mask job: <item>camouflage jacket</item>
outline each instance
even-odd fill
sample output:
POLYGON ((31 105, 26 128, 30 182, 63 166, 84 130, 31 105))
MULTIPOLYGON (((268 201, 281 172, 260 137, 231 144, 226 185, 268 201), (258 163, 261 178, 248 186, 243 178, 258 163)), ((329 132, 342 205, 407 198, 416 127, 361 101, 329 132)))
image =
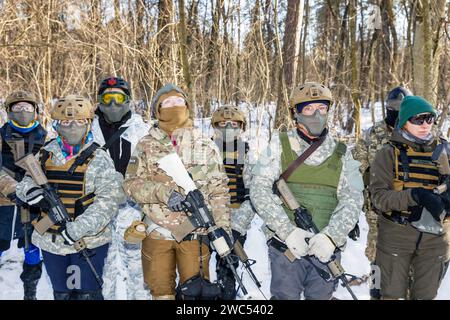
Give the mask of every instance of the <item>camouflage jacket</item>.
POLYGON ((184 195, 183 189, 178 187, 171 177, 167 176, 163 170, 158 167, 157 161, 170 153, 177 152, 198 188, 202 192, 217 225, 228 230, 230 223, 230 216, 228 186, 228 179, 223 168, 222 158, 216 145, 209 137, 204 136, 200 130, 191 128, 181 128, 174 131, 170 138, 161 128, 155 127, 149 129, 149 134, 140 140, 131 158, 126 174, 124 185, 125 191, 134 201, 138 203, 149 221, 155 225, 151 230, 150 237, 157 239, 173 239, 171 232, 177 229, 187 218, 185 212, 173 212, 168 209, 167 204, 169 198, 174 189, 184 195))
POLYGON ((3 205, 14 205, 13 203, 8 200, 7 196, 12 193, 16 190, 17 181, 14 179, 3 170, 0 170, 0 206, 3 205))
MULTIPOLYGON (((78 216, 73 222, 68 222, 66 226, 68 232, 71 237, 77 240, 83 238, 88 248, 95 248, 110 242, 111 240, 111 232, 109 224, 112 218, 117 214, 118 204, 124 202, 125 195, 122 188, 121 184, 123 180, 121 174, 116 172, 111 157, 104 151, 98 148, 95 152, 95 156, 88 166, 85 175, 85 188, 86 194, 94 192, 95 196, 94 201, 85 211, 82 215, 78 216)), ((73 246, 65 245, 62 237, 56 237, 55 242, 52 242, 52 234, 46 233, 42 236, 34 231, 32 237, 33 244, 46 251, 56 254, 63 255, 75 253, 76 251, 73 246)), ((63 165, 66 160, 57 141, 53 140, 42 148, 51 153, 52 161, 57 165, 63 165)), ((17 196, 25 202, 27 191, 36 186, 31 177, 27 175, 17 186, 17 196)), ((91 144, 87 144, 83 149, 88 147, 91 144)), ((39 157, 40 152, 35 156, 39 157)))
MULTIPOLYGON (((282 149, 278 132, 275 132, 267 148, 261 154, 252 171, 253 177, 250 189, 251 200, 257 211, 269 229, 275 233, 283 241, 294 230, 295 226, 290 220, 281 205, 282 201, 273 191, 272 186, 281 174, 281 157, 282 149)), ((359 162, 353 159, 349 150, 342 159, 343 165, 337 192, 338 203, 332 215, 329 223, 321 232, 329 236, 337 246, 341 247, 345 245, 348 233, 352 230, 358 220, 363 202, 363 184, 361 176, 358 170, 359 162)), ((332 155, 336 147, 336 142, 329 134, 322 145, 304 162, 310 166, 319 165, 332 155)), ((300 156, 310 145, 299 137, 295 129, 288 131, 289 141, 294 151, 300 156)))
POLYGON ((378 122, 373 126, 368 129, 365 133, 363 137, 358 140, 353 151, 353 156, 355 160, 361 162, 360 172, 364 175, 369 168, 375 157, 376 152, 382 148, 389 140, 392 133, 392 128, 388 126, 384 120, 378 122))

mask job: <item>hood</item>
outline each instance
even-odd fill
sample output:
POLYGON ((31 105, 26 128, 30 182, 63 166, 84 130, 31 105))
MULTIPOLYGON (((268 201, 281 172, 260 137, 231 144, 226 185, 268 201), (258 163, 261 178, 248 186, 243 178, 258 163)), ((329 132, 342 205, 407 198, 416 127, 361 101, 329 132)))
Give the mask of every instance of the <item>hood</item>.
POLYGON ((439 140, 435 135, 434 137, 429 143, 425 144, 420 144, 416 142, 411 141, 402 136, 400 129, 395 129, 392 134, 391 138, 390 139, 391 142, 403 144, 411 147, 414 151, 419 152, 433 152, 436 147, 439 141, 439 140))

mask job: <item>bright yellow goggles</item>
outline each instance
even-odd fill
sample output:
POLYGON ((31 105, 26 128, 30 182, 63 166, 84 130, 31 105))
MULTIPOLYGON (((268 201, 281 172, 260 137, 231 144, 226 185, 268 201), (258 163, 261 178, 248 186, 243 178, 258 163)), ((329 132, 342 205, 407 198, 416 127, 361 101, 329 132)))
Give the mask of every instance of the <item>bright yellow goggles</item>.
POLYGON ((128 96, 122 93, 118 92, 106 92, 100 96, 100 103, 106 105, 110 105, 112 102, 114 100, 116 104, 122 104, 128 102, 128 96))

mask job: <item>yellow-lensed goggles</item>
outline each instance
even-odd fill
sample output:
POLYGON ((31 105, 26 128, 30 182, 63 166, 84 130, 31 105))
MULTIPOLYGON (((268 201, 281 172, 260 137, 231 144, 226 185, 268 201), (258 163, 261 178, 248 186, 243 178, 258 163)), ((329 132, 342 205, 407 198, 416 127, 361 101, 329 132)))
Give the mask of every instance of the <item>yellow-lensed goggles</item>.
POLYGON ((128 102, 128 97, 126 94, 119 92, 107 92, 100 95, 100 103, 104 105, 110 105, 112 102, 114 100, 116 104, 123 104, 127 102, 128 102))

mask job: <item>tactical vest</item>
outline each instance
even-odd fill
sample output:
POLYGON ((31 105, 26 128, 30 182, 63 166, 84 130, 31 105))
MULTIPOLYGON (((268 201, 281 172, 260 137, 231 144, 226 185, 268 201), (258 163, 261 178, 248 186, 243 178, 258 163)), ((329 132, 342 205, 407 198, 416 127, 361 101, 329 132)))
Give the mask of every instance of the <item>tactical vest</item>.
MULTIPOLYGON (((243 160, 245 155, 241 158, 236 147, 233 152, 222 152, 223 156, 223 161, 225 170, 227 175, 229 179, 228 186, 229 187, 230 203, 229 207, 234 209, 235 208, 239 208, 241 204, 245 201, 245 197, 249 195, 249 189, 245 187, 243 177, 243 173, 244 167, 243 160)), ((245 154, 247 154, 249 148, 247 143, 245 143, 245 154)))
MULTIPOLYGON (((320 231, 328 224, 332 214, 338 203, 337 194, 337 190, 342 169, 342 157, 346 152, 346 144, 337 141, 337 145, 331 156, 318 166, 302 164, 293 172, 286 182, 300 205, 306 208, 312 216, 314 222, 320 231)), ((287 133, 281 133, 280 138, 282 146, 282 153, 281 157, 282 171, 286 170, 290 164, 299 156, 292 150, 287 133)), ((294 220, 294 212, 292 211, 283 204, 284 209, 291 220, 294 220)))
POLYGON ((39 125, 34 129, 28 133, 24 134, 17 132, 11 127, 9 123, 6 123, 0 130, 2 141, 1 155, 2 157, 2 166, 7 169, 7 173, 12 175, 15 180, 20 182, 23 178, 25 174, 25 170, 15 165, 15 161, 13 153, 10 144, 12 139, 17 139, 19 138, 24 140, 24 150, 25 154, 32 153, 37 154, 45 142, 46 135, 46 131, 39 125))
MULTIPOLYGON (((66 209, 72 220, 81 215, 94 201, 95 195, 94 193, 86 194, 85 185, 85 177, 87 168, 94 157, 93 151, 82 163, 77 165, 76 162, 80 155, 69 160, 63 165, 58 166, 54 164, 48 151, 44 150, 41 154, 41 165, 51 186, 56 192, 66 209)), ((60 225, 56 224, 47 231, 53 233, 58 233, 60 225)), ((41 212, 41 217, 45 216, 46 212, 41 212)))
POLYGON ((415 151, 412 147, 405 144, 390 142, 393 147, 394 153, 394 175, 393 186, 394 190, 399 191, 411 188, 419 188, 432 189, 440 184, 440 174, 436 163, 433 162, 431 158, 433 152, 421 152, 415 151))

